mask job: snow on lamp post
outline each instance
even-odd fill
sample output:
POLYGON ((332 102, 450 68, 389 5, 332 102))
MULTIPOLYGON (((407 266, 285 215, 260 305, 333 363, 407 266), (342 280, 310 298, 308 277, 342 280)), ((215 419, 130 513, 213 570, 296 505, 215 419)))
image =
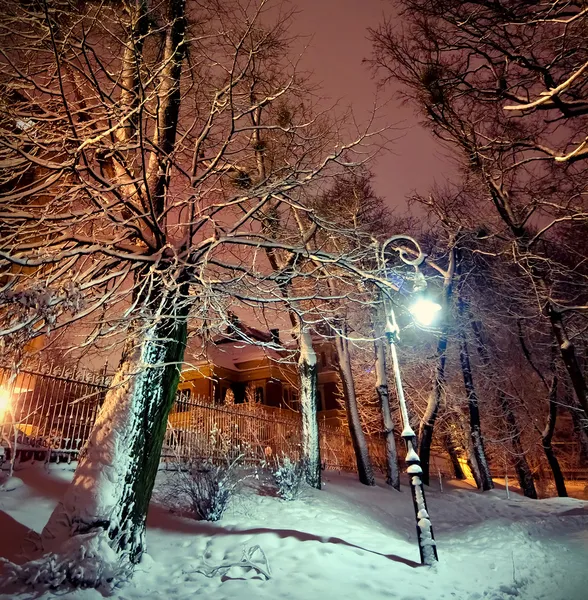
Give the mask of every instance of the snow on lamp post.
MULTIPOLYGON (((419 455, 416 450, 416 435, 411 426, 403 387, 397 351, 397 343, 399 339, 399 329, 392 306, 386 306, 386 336, 390 347, 397 395, 399 403, 403 429, 401 435, 406 445, 406 456, 407 472, 410 484, 416 520, 417 535, 421 560, 421 564, 432 566, 438 559, 438 555, 431 522, 427 507, 424 488, 421 477, 422 471, 419 455)), ((430 326, 441 309, 440 305, 421 295, 418 295, 410 310, 416 320, 424 326, 430 326)), ((418 257, 410 259, 406 251, 401 248, 395 248, 402 261, 417 268, 426 259, 417 241, 408 236, 394 236, 383 243, 381 257, 385 269, 386 262, 385 252, 388 245, 394 241, 407 240, 414 244, 418 250, 418 257)), ((419 272, 421 284, 415 291, 422 292, 426 286, 426 282, 419 272)))

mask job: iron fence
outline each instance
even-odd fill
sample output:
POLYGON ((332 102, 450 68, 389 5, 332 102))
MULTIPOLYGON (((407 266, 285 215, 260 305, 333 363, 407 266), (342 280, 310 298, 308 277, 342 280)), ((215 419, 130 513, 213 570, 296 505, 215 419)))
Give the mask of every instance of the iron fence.
MULTIPOLYGON (((0 389, 4 403, 0 405, 0 458, 8 459, 14 451, 23 459, 56 460, 74 460, 87 440, 108 387, 108 381, 104 376, 88 373, 74 372, 64 367, 49 366, 14 371, 7 367, 0 366, 0 389)), ((257 404, 223 405, 212 405, 204 399, 189 398, 180 391, 170 414, 161 457, 163 462, 185 461, 203 457, 220 460, 240 454, 249 462, 270 461, 276 457, 287 456, 293 460, 299 459, 301 452, 301 427, 300 414, 257 404)), ((322 463, 326 468, 350 471, 355 471, 355 457, 349 433, 343 428, 330 426, 322 422, 319 426, 322 463)), ((383 439, 368 438, 370 454, 376 468, 383 470, 385 466, 385 449, 383 439)))
POLYGON ((88 437, 107 389, 105 377, 91 373, 74 372, 64 367, 49 366, 34 369, 21 369, 17 371, 0 366, 0 438, 4 443, 7 457, 15 449, 26 458, 29 453, 43 454, 48 459, 52 453, 59 457, 73 457, 79 452, 88 437))
MULTIPOLYGON (((108 379, 101 374, 76 372, 64 367, 39 365, 15 371, 0 365, 0 464, 14 454, 24 460, 74 460, 87 440, 108 388, 108 379)), ((301 455, 301 426, 299 413, 255 404, 213 405, 203 399, 189 398, 180 391, 170 414, 161 457, 163 462, 187 461, 198 458, 222 460, 241 454, 247 462, 270 461, 276 457, 286 456, 296 461, 301 455)), ((348 430, 342 426, 336 427, 320 421, 319 427, 322 463, 326 468, 347 471, 356 471, 355 455, 348 430)), ((367 436, 369 454, 376 469, 385 472, 386 460, 384 439, 375 436, 367 436)), ((584 464, 564 462, 563 467, 567 479, 585 480, 588 473, 584 464)), ((438 471, 451 476, 451 470, 440 457, 445 454, 437 448, 432 457, 432 478, 438 471)), ((492 464, 496 477, 506 469, 511 476, 511 463, 505 458, 492 464)), ((401 454, 404 445, 398 444, 401 454)))
MULTIPOLYGON (((276 457, 286 456, 297 461, 301 455, 301 433, 300 414, 257 404, 244 404, 217 406, 206 402, 202 399, 188 399, 179 397, 170 415, 161 458, 172 461, 205 458, 220 460, 242 454, 247 461, 271 460, 276 457)), ((321 461, 326 468, 338 470, 352 471, 356 470, 355 454, 349 432, 340 427, 334 427, 321 422, 319 426, 321 455, 321 461)), ((384 439, 368 437, 369 452, 375 467, 384 472, 386 461, 384 439)))

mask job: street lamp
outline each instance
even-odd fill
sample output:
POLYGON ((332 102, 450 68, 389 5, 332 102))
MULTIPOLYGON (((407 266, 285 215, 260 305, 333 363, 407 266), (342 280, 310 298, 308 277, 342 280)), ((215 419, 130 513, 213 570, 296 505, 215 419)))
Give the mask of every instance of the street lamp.
MULTIPOLYGON (((438 559, 438 555, 431 522, 427 508, 424 488, 421 477, 422 469, 419 456, 417 452, 416 435, 410 424, 407 406, 403 388, 396 346, 399 339, 399 329, 393 308, 390 306, 386 308, 386 336, 389 343, 393 366, 395 382, 400 409, 403 427, 401 435, 406 445, 406 462, 416 520, 416 526, 421 562, 421 564, 432 566, 438 559)), ((436 314, 441 310, 441 306, 421 296, 414 305, 410 312, 425 325, 430 325, 433 321, 436 314)), ((425 256, 416 240, 408 236, 394 236, 383 244, 381 256, 385 270, 386 263, 385 252, 388 245, 394 241, 401 240, 407 240, 414 244, 418 250, 418 257, 410 260, 406 251, 401 248, 397 249, 400 257, 403 262, 416 268, 425 260, 425 256)), ((424 289, 421 283, 420 290, 424 289)))
POLYGON ((423 326, 427 327, 433 324, 442 308, 441 305, 426 297, 420 295, 409 308, 409 310, 416 321, 423 326))

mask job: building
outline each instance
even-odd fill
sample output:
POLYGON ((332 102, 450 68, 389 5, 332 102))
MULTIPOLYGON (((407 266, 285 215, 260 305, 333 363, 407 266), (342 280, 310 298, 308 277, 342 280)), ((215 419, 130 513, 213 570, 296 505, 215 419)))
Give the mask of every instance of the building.
MULTIPOLYGON (((296 365, 297 355, 294 341, 284 342, 280 340, 280 332, 276 328, 267 333, 236 322, 196 352, 188 352, 179 387, 182 396, 217 405, 230 404, 242 404, 253 401, 265 407, 295 412, 299 410, 298 388, 299 384, 296 365)), ((335 351, 331 341, 318 337, 313 341, 318 363, 318 412, 323 419, 333 419, 339 417, 342 407, 339 398, 339 378, 335 351)))

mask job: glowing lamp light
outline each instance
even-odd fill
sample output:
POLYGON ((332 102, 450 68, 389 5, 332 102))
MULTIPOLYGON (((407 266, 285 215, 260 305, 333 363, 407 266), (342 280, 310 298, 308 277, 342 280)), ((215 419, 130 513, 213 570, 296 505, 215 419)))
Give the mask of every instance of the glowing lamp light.
POLYGON ((11 398, 9 392, 5 388, 0 387, 0 423, 2 420, 9 411, 11 402, 11 398))
POLYGON ((416 321, 423 326, 430 326, 435 320, 438 314, 442 309, 441 305, 429 299, 420 296, 410 308, 410 311, 416 321))

